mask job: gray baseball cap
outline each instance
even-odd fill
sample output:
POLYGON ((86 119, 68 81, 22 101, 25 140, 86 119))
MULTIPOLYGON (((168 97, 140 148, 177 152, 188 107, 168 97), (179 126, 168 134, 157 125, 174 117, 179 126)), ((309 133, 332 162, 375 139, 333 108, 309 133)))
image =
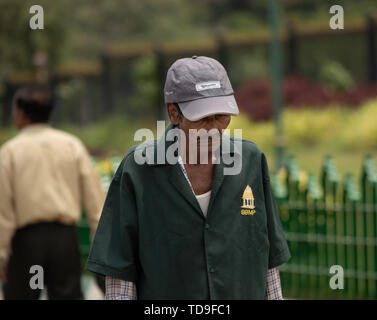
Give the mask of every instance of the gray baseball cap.
POLYGON ((164 91, 165 103, 178 103, 179 106, 184 116, 191 121, 195 121, 204 117, 215 114, 222 114, 239 115, 238 107, 234 97, 234 93, 226 71, 222 64, 215 59, 203 56, 193 56, 193 57, 179 59, 172 64, 167 73, 164 91))

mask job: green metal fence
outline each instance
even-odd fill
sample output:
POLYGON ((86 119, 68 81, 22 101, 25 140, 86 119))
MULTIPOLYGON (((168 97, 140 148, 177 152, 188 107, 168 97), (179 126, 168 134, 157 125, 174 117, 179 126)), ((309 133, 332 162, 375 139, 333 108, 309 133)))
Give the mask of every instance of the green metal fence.
POLYGON ((313 174, 307 174, 301 171, 293 157, 288 158, 285 167, 273 177, 273 187, 282 222, 292 255, 291 260, 280 268, 284 295, 291 298, 306 299, 377 299, 377 229, 376 194, 377 176, 375 167, 371 156, 366 156, 363 162, 361 177, 357 184, 352 175, 346 174, 341 180, 338 174, 333 159, 327 155, 323 162, 321 175, 318 180, 313 174), (330 288, 329 281, 334 274, 328 273, 332 265, 340 265, 344 271, 344 289, 334 290, 330 288))
MULTIPOLYGON (((363 159, 360 181, 356 182, 354 177, 347 174, 341 179, 338 174, 333 159, 328 156, 324 158, 320 177, 301 171, 293 156, 287 159, 284 168, 277 173, 272 175, 272 183, 275 197, 292 256, 291 260, 280 268, 281 278, 284 296, 288 298, 305 299, 377 299, 377 173, 371 156, 367 156, 363 159), (344 290, 334 290, 330 288, 329 282, 333 274, 328 273, 332 265, 340 265, 344 270, 344 290)), ((100 172, 103 185, 107 189, 114 173, 120 162, 120 158, 115 157, 100 162, 93 160, 100 172)), ((81 245, 83 264, 88 256, 90 246, 88 225, 84 216, 78 227, 81 245)))

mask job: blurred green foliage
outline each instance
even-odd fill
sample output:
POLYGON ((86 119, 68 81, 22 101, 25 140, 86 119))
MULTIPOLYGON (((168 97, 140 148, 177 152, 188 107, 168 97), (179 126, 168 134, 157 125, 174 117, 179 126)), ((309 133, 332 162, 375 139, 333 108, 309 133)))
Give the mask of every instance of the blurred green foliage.
MULTIPOLYGON (((357 175, 363 155, 369 153, 377 157, 377 128, 375 124, 377 117, 377 100, 372 100, 357 109, 351 109, 340 106, 333 106, 326 109, 310 108, 302 110, 286 109, 283 115, 284 130, 286 153, 295 155, 303 165, 303 169, 319 172, 322 159, 326 154, 331 154, 338 160, 340 172, 350 172, 357 175)), ((138 120, 118 114, 84 127, 70 123, 58 127, 79 137, 90 150, 92 154, 101 157, 114 155, 123 156, 131 146, 140 143, 134 140, 134 133, 141 128, 151 129, 156 135, 156 122, 149 119, 138 120)), ((252 122, 246 116, 241 114, 237 117, 233 117, 229 127, 232 135, 234 128, 241 128, 243 138, 254 142, 264 151, 271 161, 273 168, 274 154, 274 126, 272 121, 264 122, 252 122)), ((0 129, 0 146, 18 132, 12 127, 0 129)))
POLYGON ((134 142, 134 135, 137 130, 143 128, 151 128, 153 131, 155 126, 154 122, 148 121, 136 121, 132 118, 128 118, 120 114, 115 114, 99 122, 94 123, 84 127, 77 126, 70 123, 65 124, 59 127, 77 136, 81 139, 91 152, 92 154, 100 156, 109 155, 116 155, 123 156, 134 145, 135 145, 141 142, 134 142))
MULTIPOLYGON (((21 0, 0 0, 0 79, 5 76, 8 72, 15 69, 22 70, 30 70, 33 66, 33 56, 38 51, 45 51, 49 53, 49 59, 50 65, 55 65, 59 61, 64 48, 66 44, 65 39, 66 21, 59 18, 60 8, 64 7, 63 2, 54 2, 53 8, 49 9, 44 15, 44 30, 31 30, 29 26, 29 20, 32 15, 28 13, 30 8, 36 2, 21 0)), ((41 0, 37 2, 47 10, 48 1, 41 0)))
POLYGON ((141 56, 132 64, 130 73, 130 77, 133 81, 133 85, 135 88, 135 92, 131 96, 128 102, 128 113, 133 114, 142 115, 149 111, 150 112, 153 108, 158 100, 158 95, 162 93, 159 92, 160 88, 158 83, 157 74, 157 63, 155 55, 150 54, 150 55, 141 56))
POLYGON ((80 108, 77 107, 81 105, 82 94, 84 87, 84 83, 83 79, 79 78, 75 78, 64 82, 59 83, 56 88, 55 92, 56 100, 56 105, 54 115, 55 116, 61 119, 65 119, 69 120, 73 122, 78 119, 80 119, 80 108), (55 113, 59 113, 58 115, 55 113))
POLYGON ((39 0, 38 4, 44 8, 45 26, 44 30, 31 30, 29 26, 29 20, 31 16, 28 9, 36 2, 29 0, 0 0, 0 69, 3 73, 9 70, 31 68, 33 54, 39 50, 47 51, 50 56, 50 65, 73 60, 97 58, 102 48, 107 45, 118 42, 143 41, 149 40, 157 42, 189 35, 191 37, 207 31, 205 20, 209 15, 208 11, 210 7, 196 0, 188 2, 181 0, 148 0, 134 1, 114 0, 110 1, 92 0, 64 0, 57 1, 39 0), (3 69, 6 64, 7 70, 3 69))
POLYGON ((319 72, 319 78, 320 82, 324 84, 329 88, 335 90, 343 91, 351 87, 354 83, 353 79, 350 72, 340 63, 336 61, 329 60, 323 62, 320 67, 319 72))
MULTIPOLYGON (((336 159, 340 173, 349 172, 356 175, 360 175, 360 164, 365 154, 370 154, 377 158, 377 129, 376 125, 377 113, 377 100, 371 100, 357 109, 350 109, 343 106, 334 106, 324 109, 320 109, 308 106, 308 108, 299 110, 286 108, 283 114, 283 127, 286 155, 293 154, 302 165, 303 169, 316 173, 320 173, 322 160, 325 155, 330 154, 336 159)), ((273 122, 251 122, 246 115, 231 118, 230 129, 243 128, 243 138, 254 142, 264 151, 271 163, 271 168, 274 168, 275 154, 274 144, 275 138, 275 131, 273 122)))
POLYGON ((243 85, 248 81, 261 79, 267 77, 269 72, 268 57, 267 53, 265 48, 253 48, 252 50, 248 49, 244 49, 232 50, 230 56, 230 60, 237 63, 232 63, 231 67, 227 71, 231 80, 233 88, 235 89, 243 85))
MULTIPOLYGON (((36 51, 48 51, 51 66, 73 60, 97 59, 104 46, 110 44, 146 41, 155 42, 186 39, 188 41, 193 38, 214 36, 220 28, 226 31, 252 31, 267 27, 267 1, 263 0, 144 0, 134 1, 114 0, 110 1, 94 0, 54 0, 39 0, 38 5, 44 7, 45 29, 32 31, 29 27, 29 8, 36 3, 30 0, 0 0, 0 79, 9 71, 16 69, 32 69, 32 57, 36 51)), ((346 24, 350 19, 364 19, 364 15, 377 9, 376 0, 349 0, 327 1, 307 0, 303 1, 293 0, 283 0, 284 10, 283 20, 293 19, 306 24, 316 21, 329 21, 329 7, 333 4, 343 5, 345 9, 346 24)))
MULTIPOLYGON (((310 148, 322 145, 327 146, 332 152, 343 151, 352 151, 373 152, 377 150, 377 126, 375 125, 377 117, 377 100, 372 100, 356 109, 347 108, 343 106, 339 105, 330 106, 325 109, 314 108, 309 106, 304 109, 300 109, 286 108, 283 114, 283 121, 285 141, 286 146, 299 149, 304 148, 310 148)), ((251 121, 244 115, 232 118, 230 129, 243 128, 243 138, 253 141, 263 149, 272 147, 274 142, 274 125, 272 121, 264 122, 255 122, 251 121)))

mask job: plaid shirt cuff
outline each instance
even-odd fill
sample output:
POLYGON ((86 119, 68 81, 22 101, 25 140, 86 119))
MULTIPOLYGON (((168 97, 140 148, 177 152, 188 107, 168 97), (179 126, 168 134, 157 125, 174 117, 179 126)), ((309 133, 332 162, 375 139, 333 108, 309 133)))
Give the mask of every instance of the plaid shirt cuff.
POLYGON ((267 276, 266 291, 265 299, 268 300, 283 300, 279 271, 277 267, 268 270, 267 276))
POLYGON ((134 282, 126 281, 108 276, 105 277, 106 287, 105 300, 137 300, 136 286, 134 282))
MULTIPOLYGON (((119 279, 113 278, 109 276, 106 276, 106 289, 105 300, 137 300, 136 286, 134 282, 126 281, 119 279)), ((283 300, 280 278, 278 268, 273 268, 268 270, 267 276, 266 291, 265 300, 283 300)))

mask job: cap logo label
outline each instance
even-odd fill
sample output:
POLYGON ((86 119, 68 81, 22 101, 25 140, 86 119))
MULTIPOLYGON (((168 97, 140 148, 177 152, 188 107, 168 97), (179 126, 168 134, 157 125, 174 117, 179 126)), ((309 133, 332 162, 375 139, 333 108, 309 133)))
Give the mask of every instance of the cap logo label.
POLYGON ((220 81, 207 81, 209 82, 204 82, 196 84, 196 91, 201 91, 210 89, 221 88, 220 81))

